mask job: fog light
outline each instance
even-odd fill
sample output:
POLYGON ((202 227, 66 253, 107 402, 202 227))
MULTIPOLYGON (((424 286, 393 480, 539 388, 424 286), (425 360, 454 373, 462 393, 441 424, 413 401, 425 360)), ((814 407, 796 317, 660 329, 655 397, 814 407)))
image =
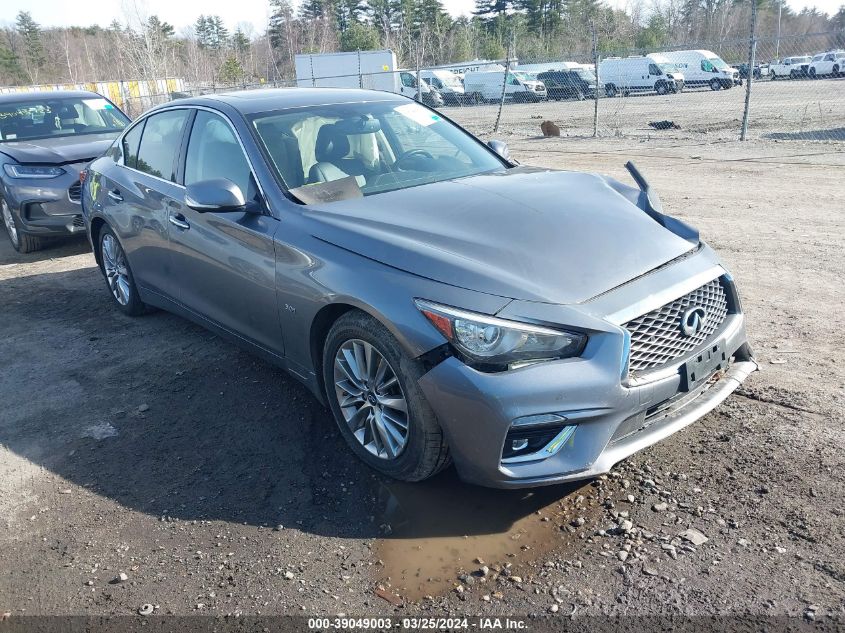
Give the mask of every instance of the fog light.
POLYGON ((524 427, 545 426, 555 424, 560 425, 568 419, 564 416, 557 413, 547 413, 542 414, 526 416, 515 419, 512 423, 512 427, 524 427))
POLYGON ((514 453, 518 452, 527 448, 529 443, 527 438, 523 438, 517 439, 512 440, 511 445, 511 451, 514 453))

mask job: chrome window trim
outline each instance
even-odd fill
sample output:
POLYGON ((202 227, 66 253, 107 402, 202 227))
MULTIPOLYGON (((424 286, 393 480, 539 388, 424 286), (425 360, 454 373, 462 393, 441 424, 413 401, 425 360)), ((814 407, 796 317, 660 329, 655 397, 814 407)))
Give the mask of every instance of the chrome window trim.
MULTIPOLYGON (((154 115, 172 110, 202 110, 221 117, 229 127, 237 141, 246 160, 261 197, 266 203, 267 199, 264 189, 257 176, 254 165, 247 151, 240 135, 228 115, 221 111, 214 108, 202 105, 182 104, 174 104, 152 110, 138 118, 119 138, 121 145, 121 158, 118 164, 126 169, 157 179, 185 190, 185 185, 150 174, 125 165, 122 147, 123 137, 137 125, 154 115)), ((190 142, 190 130, 189 132, 188 143, 185 147, 185 159, 187 159, 187 148, 190 142)), ((141 141, 143 142, 143 133, 141 141)))

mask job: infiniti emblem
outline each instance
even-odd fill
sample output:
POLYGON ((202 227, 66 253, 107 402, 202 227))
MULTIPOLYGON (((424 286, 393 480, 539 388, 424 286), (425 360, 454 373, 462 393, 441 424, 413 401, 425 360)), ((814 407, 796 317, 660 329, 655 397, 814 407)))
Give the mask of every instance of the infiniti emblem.
POLYGON ((680 324, 681 331, 687 336, 693 336, 697 334, 703 329, 707 313, 705 309, 701 307, 694 307, 687 310, 681 315, 680 324))

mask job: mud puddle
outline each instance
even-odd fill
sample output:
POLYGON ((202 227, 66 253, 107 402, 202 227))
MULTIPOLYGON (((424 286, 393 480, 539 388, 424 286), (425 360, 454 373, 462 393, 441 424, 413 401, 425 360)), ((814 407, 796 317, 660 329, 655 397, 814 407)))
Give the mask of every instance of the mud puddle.
MULTIPOLYGON (((379 569, 379 581, 403 598, 415 601, 452 590, 461 574, 476 572, 485 564, 492 570, 491 577, 509 562, 511 575, 519 575, 521 566, 538 559, 564 543, 579 539, 567 530, 570 521, 584 514, 584 507, 574 507, 579 495, 588 496, 589 485, 582 482, 573 485, 547 487, 525 490, 499 490, 482 488, 462 483, 451 469, 430 481, 416 484, 384 483, 379 491, 379 499, 383 509, 381 530, 385 536, 377 542, 376 553, 383 564, 379 569)), ((490 581, 489 594, 497 589, 490 581)))

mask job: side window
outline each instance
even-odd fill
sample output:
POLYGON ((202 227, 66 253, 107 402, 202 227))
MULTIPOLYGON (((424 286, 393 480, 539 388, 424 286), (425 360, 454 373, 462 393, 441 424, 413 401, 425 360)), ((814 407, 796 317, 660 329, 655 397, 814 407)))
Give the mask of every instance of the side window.
POLYGON ((713 72, 714 68, 712 64, 712 63, 707 60, 701 60, 701 69, 706 72, 713 72))
POLYGON ((157 177, 175 182, 175 165, 182 138, 182 131, 188 115, 188 110, 180 109, 153 115, 146 120, 138 152, 136 169, 157 177))
POLYGON ((829 54, 825 56, 824 61, 832 61, 834 60, 834 56, 833 54, 829 54))
POLYGON ((401 73, 401 81, 403 86, 415 88, 416 84, 415 78, 409 73, 401 73))
POLYGON ((185 186, 209 179, 223 178, 229 180, 239 186, 246 200, 254 198, 256 193, 249 165, 237 138, 228 123, 220 116, 200 109, 195 117, 188 144, 185 167, 185 186))
POLYGON ((656 64, 651 63, 650 65, 649 63, 649 74, 657 76, 661 75, 661 71, 660 70, 656 65, 656 64))
POLYGON ((124 164, 128 167, 137 168, 138 151, 145 121, 141 121, 126 133, 122 141, 122 152, 124 159, 124 164))

